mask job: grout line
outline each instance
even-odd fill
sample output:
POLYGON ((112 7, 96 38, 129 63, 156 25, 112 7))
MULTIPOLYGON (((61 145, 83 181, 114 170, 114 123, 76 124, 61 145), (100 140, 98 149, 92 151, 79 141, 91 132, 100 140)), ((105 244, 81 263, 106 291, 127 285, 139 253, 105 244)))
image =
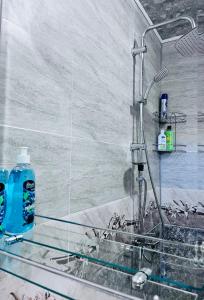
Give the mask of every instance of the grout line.
MULTIPOLYGON (((67 211, 68 215, 70 215, 71 207, 71 199, 72 181, 72 159, 73 141, 72 137, 73 131, 73 121, 72 123, 73 118, 72 113, 73 96, 74 86, 73 81, 73 77, 72 75, 71 84, 71 94, 69 106, 70 106, 70 124, 69 122, 70 128, 70 144, 69 161, 69 179, 69 183, 68 188, 69 186, 68 195, 68 207, 67 211)), ((69 230, 67 230, 67 247, 68 251, 70 249, 69 234, 69 230)), ((71 63, 71 68, 72 68, 71 72, 73 73, 73 58, 72 56, 71 63)))
POLYGON ((0 0, 0 34, 2 34, 2 28, 3 14, 3 0, 0 0))
MULTIPOLYGON (((99 205, 91 207, 74 212, 70 212, 69 215, 62 216, 58 219, 65 220, 66 220, 70 218, 80 217, 87 213, 91 213, 90 214, 94 211, 100 210, 102 208, 111 206, 116 205, 117 205, 118 202, 126 201, 130 201, 133 200, 129 197, 131 196, 126 196, 126 197, 113 200, 109 202, 104 203, 101 205, 99 205)), ((53 220, 49 220, 46 222, 42 224, 51 225, 49 224, 53 223, 53 220)))
MULTIPOLYGON (((70 130, 71 140, 70 147, 69 164, 69 193, 68 198, 69 196, 69 201, 68 214, 70 214, 71 208, 71 197, 72 179, 72 160, 73 142, 73 122, 72 107, 74 95, 74 84, 73 75, 72 77, 71 92, 70 115, 70 130)), ((72 66, 73 68, 73 56, 72 58, 72 66)), ((73 73, 73 69, 72 68, 72 73, 73 73)))
MULTIPOLYGON (((153 23, 146 11, 140 1, 141 0, 133 0, 141 12, 142 14, 145 18, 149 24, 149 25, 153 25, 153 23)), ((161 37, 156 29, 153 30, 158 39, 159 39, 160 43, 163 43, 163 41, 161 37)))
POLYGON ((91 207, 86 209, 71 213, 70 214, 69 216, 65 216, 64 218, 71 217, 75 217, 75 216, 83 214, 87 212, 90 212, 91 209, 92 211, 100 209, 107 206, 111 206, 115 204, 116 204, 116 202, 124 201, 126 198, 128 201, 131 200, 130 196, 127 196, 125 197, 113 200, 109 202, 104 203, 104 204, 91 207))
POLYGON ((42 131, 28 128, 21 127, 4 124, 0 124, 0 127, 14 129, 19 130, 32 132, 36 133, 45 134, 57 137, 72 139, 83 140, 87 141, 91 143, 100 143, 110 145, 119 146, 122 148, 129 148, 129 142, 128 144, 114 143, 109 142, 101 140, 94 140, 90 138, 76 136, 68 135, 63 135, 46 131, 42 131))
POLYGON ((29 131, 31 132, 45 134, 50 135, 58 137, 70 137, 68 136, 62 135, 55 133, 50 133, 52 132, 38 130, 27 128, 15 126, 4 124, 0 124, 0 127, 7 128, 15 129, 25 131, 29 131))
POLYGON ((93 142, 94 143, 101 143, 109 145, 118 146, 120 146, 122 148, 129 148, 130 144, 130 142, 127 143, 129 144, 124 144, 114 143, 108 142, 101 140, 95 140, 87 138, 74 136, 72 138, 74 139, 83 140, 87 141, 91 143, 93 142))
MULTIPOLYGON (((104 203, 101 205, 99 205, 87 208, 88 209, 83 209, 79 211, 75 212, 69 214, 71 215, 69 215, 61 218, 63 219, 68 217, 71 218, 69 217, 74 217, 79 216, 88 212, 92 213, 91 212, 91 211, 100 210, 102 208, 111 206, 116 205, 117 205, 118 202, 122 202, 126 200, 127 202, 129 201, 131 202, 132 200, 129 194, 125 197, 117 199, 104 203)), ((149 191, 148 189, 148 196, 151 193, 153 193, 151 188, 149 191)))

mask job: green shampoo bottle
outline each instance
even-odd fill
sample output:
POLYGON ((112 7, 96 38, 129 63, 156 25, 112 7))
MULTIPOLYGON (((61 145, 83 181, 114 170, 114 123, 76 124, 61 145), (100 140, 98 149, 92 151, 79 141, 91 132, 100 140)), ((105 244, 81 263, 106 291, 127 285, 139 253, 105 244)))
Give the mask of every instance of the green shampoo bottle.
POLYGON ((172 131, 172 127, 170 126, 168 126, 165 132, 166 138, 166 151, 169 151, 170 152, 174 150, 174 132, 172 131))

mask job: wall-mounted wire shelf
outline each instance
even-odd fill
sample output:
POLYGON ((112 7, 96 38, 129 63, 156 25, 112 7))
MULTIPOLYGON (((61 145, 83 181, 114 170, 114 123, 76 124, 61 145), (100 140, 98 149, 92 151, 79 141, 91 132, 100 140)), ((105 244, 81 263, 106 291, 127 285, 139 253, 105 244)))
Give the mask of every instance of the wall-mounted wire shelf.
POLYGON ((87 290, 96 290, 100 293, 105 292, 106 294, 113 295, 121 299, 142 299, 145 291, 149 296, 159 292, 160 290, 161 295, 170 295, 171 291, 177 299, 182 295, 186 300, 196 299, 198 293, 204 292, 204 287, 196 277, 198 273, 194 271, 203 267, 195 263, 194 252, 194 245, 185 244, 173 241, 159 239, 159 238, 91 226, 38 215, 35 220, 40 224, 35 226, 33 230, 25 234, 19 243, 9 244, 7 242, 8 235, 4 235, 0 242, 0 270, 6 272, 37 286, 48 290, 67 299, 81 299, 79 292, 83 290, 83 295, 87 290), (132 290, 132 276, 136 274, 142 266, 151 267, 152 271, 143 290, 132 290), (176 263, 177 273, 170 272, 170 265, 174 266, 176 263), (166 275, 160 272, 166 268, 166 275), (190 272, 191 276, 186 276, 186 271, 190 272), (159 267, 162 263, 163 267, 159 267))
POLYGON ((204 144, 198 144, 198 152, 200 153, 204 153, 204 144))
POLYGON ((202 112, 198 112, 198 120, 199 124, 200 122, 204 122, 204 113, 202 112))
POLYGON ((174 127, 173 132, 174 130, 174 149, 171 151, 166 151, 168 150, 163 151, 155 150, 156 151, 159 153, 165 153, 182 152, 186 152, 184 148, 183 150, 183 147, 186 147, 186 145, 182 145, 177 144, 177 124, 180 123, 186 123, 187 121, 187 115, 183 113, 177 112, 171 112, 169 113, 167 118, 165 119, 161 119, 160 116, 159 112, 154 112, 153 115, 153 120, 156 122, 162 127, 166 124, 173 125, 174 127), (182 148, 180 148, 180 146, 182 146, 182 148))
POLYGON ((161 124, 169 124, 182 123, 186 123, 187 119, 187 115, 183 113, 177 112, 170 112, 168 115, 167 119, 161 119, 160 116, 159 112, 154 112, 153 115, 153 120, 161 124))
POLYGON ((174 152, 181 153, 187 153, 186 149, 187 147, 187 145, 182 144, 178 144, 174 145, 174 150, 169 151, 167 150, 158 150, 158 144, 153 144, 154 147, 155 145, 155 149, 152 150, 155 152, 157 152, 161 154, 163 153, 165 154, 176 153, 174 152))

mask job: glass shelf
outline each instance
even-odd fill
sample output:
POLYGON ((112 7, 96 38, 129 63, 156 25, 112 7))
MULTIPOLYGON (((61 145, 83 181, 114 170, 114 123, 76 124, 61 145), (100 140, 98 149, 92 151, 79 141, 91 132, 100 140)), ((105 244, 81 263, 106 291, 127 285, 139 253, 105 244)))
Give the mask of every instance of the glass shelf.
MULTIPOLYGON (((197 294, 190 292, 181 290, 161 284, 158 284, 149 280, 147 285, 145 285, 143 290, 133 290, 131 284, 132 280, 132 276, 124 273, 108 269, 110 268, 101 267, 91 264, 85 264, 79 261, 77 272, 73 272, 74 275, 70 275, 65 271, 60 271, 61 267, 59 266, 46 270, 49 264, 49 259, 45 266, 44 264, 39 267, 37 265, 34 261, 21 261, 19 262, 17 258, 9 257, 4 260, 4 264, 0 268, 1 270, 38 287, 47 290, 51 293, 59 296, 65 299, 113 299, 112 296, 116 299, 130 299, 135 300, 144 299, 145 294, 148 298, 146 299, 152 299, 152 295, 162 295, 162 300, 170 300, 169 296, 173 297, 176 299, 181 299, 190 300, 197 299, 197 294), (99 297, 101 292, 102 297, 99 297)), ((59 253, 55 252, 55 256, 59 253)))
POLYGON ((195 299, 195 295, 204 292, 204 288, 202 280, 204 273, 204 262, 201 261, 202 257, 199 256, 197 262, 195 258, 195 245, 180 243, 147 236, 89 226, 64 220, 40 216, 36 216, 36 222, 40 224, 35 226, 33 230, 25 234, 20 242, 8 246, 5 242, 8 236, 6 234, 0 241, 0 265, 1 269, 16 276, 31 282, 62 296, 66 299, 73 299, 69 290, 65 291, 61 290, 61 284, 57 289, 50 285, 50 281, 46 281, 39 276, 39 272, 52 274, 53 278, 61 278, 64 280, 75 280, 79 285, 79 281, 86 285, 91 289, 95 288, 110 293, 122 295, 123 299, 136 299, 130 297, 142 297, 144 290, 151 295, 157 294, 162 290, 166 289, 170 293, 185 293, 185 299, 195 299), (151 268, 152 272, 143 290, 133 290, 131 286, 132 278, 143 267, 151 268))
POLYGON ((153 149, 153 152, 157 152, 161 154, 163 153, 165 154, 176 153, 174 152, 181 153, 187 153, 187 151, 185 150, 187 147, 187 145, 181 144, 177 144, 175 145, 174 143, 174 149, 170 151, 166 150, 158 150, 158 144, 157 145, 156 143, 152 145, 156 147, 156 149, 153 149))
POLYGON ((182 123, 186 123, 187 121, 187 115, 183 113, 177 112, 170 112, 168 115, 167 119, 165 119, 161 120, 159 114, 159 112, 155 112, 154 111, 153 116, 154 121, 155 121, 161 124, 169 124, 182 123))
POLYGON ((197 116, 199 124, 200 123, 202 122, 203 124, 204 120, 204 113, 202 112, 198 112, 198 116, 197 116))

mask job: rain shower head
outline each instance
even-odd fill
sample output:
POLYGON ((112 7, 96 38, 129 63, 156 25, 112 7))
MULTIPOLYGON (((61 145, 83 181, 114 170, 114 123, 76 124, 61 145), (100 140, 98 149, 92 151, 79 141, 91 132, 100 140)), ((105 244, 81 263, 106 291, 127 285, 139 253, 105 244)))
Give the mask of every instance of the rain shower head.
POLYGON ((157 73, 156 73, 152 81, 146 91, 144 96, 144 100, 147 100, 149 93, 151 89, 155 82, 156 83, 157 83, 164 79, 168 74, 168 69, 165 67, 164 67, 157 73))
POLYGON ((197 26, 191 30, 191 31, 184 35, 176 42, 175 47, 179 53, 183 56, 191 56, 194 54, 203 54, 204 56, 204 33, 200 33, 199 34, 197 26))

